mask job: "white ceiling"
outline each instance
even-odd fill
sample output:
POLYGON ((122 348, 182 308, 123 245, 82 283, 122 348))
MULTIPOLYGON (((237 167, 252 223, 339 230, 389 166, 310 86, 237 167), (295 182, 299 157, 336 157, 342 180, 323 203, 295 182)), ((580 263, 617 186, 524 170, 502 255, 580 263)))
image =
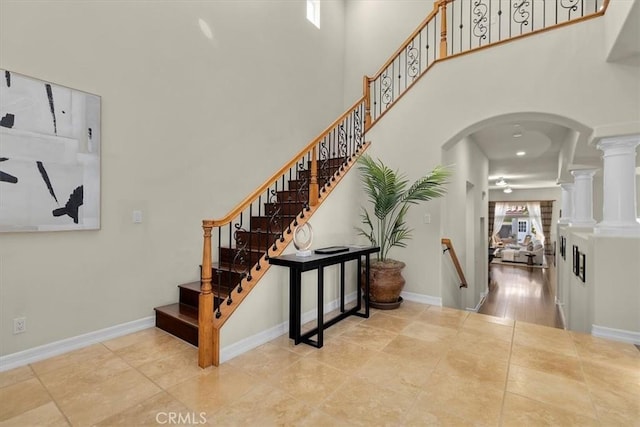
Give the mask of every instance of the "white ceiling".
MULTIPOLYGON (((541 121, 526 121, 520 120, 513 122, 487 127, 471 134, 470 137, 484 153, 489 160, 489 167, 490 189, 500 188, 494 184, 499 177, 503 177, 513 189, 556 187, 559 179, 559 157, 565 144, 573 145, 577 137, 574 131, 562 125, 541 121), (517 151, 527 152, 524 156, 516 156, 517 151)), ((575 147, 572 163, 576 163, 586 166, 601 166, 601 152, 595 148, 585 143, 578 143, 575 147)))

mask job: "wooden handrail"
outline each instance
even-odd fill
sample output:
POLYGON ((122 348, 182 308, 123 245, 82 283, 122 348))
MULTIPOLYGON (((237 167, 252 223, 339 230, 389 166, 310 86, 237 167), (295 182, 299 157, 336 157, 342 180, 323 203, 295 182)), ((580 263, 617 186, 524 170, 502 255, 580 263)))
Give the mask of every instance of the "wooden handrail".
POLYGON ((225 225, 229 223, 244 210, 265 191, 269 186, 283 175, 287 171, 302 157, 310 151, 334 128, 354 110, 358 105, 364 101, 363 96, 348 109, 338 118, 314 139, 306 146, 302 149, 288 162, 241 202, 224 217, 220 219, 209 220, 214 228, 225 225))
POLYGON ((440 1, 436 1, 438 2, 434 2, 434 7, 431 13, 421 23, 414 31, 401 45, 394 53, 384 64, 374 76, 367 78, 371 81, 377 79, 388 68, 398 55, 403 52, 406 47, 422 30, 437 14, 440 6, 440 1))
POLYGON ((467 288, 467 282, 463 271, 460 264, 451 240, 447 238, 442 238, 441 241, 442 245, 446 246, 445 253, 448 249, 454 265, 460 279, 461 283, 459 287, 462 288, 467 288))

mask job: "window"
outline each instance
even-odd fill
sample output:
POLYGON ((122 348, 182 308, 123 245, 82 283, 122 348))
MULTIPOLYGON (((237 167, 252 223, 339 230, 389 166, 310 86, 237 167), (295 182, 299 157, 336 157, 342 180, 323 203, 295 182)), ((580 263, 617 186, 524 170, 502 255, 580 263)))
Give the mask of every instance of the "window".
POLYGON ((320 0, 307 0, 307 19, 312 23, 319 29, 320 27, 320 0))

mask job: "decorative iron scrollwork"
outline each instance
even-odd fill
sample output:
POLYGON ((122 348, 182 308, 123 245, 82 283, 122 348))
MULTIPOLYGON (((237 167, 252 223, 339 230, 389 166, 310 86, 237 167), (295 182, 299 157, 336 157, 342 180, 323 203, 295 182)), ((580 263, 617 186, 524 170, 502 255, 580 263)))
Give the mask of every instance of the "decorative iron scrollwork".
POLYGON ((392 93, 393 83, 392 78, 385 72, 381 77, 381 102, 384 104, 385 108, 393 101, 393 91, 392 93))
POLYGON ((248 256, 248 246, 249 242, 246 237, 248 233, 247 230, 242 227, 242 222, 234 224, 235 231, 233 235, 235 243, 235 254, 232 263, 232 269, 237 270, 239 266, 243 268, 242 276, 240 279, 238 286, 238 292, 242 292, 242 279, 245 277, 250 277, 250 259, 248 256))
POLYGON ((361 119, 360 110, 356 109, 353 114, 354 118, 354 133, 355 143, 358 148, 361 147, 362 143, 362 130, 361 119))
POLYGON ((407 72, 408 76, 414 79, 418 76, 419 72, 419 57, 420 53, 418 49, 414 45, 414 40, 412 40, 410 44, 407 46, 406 50, 407 72))
POLYGON ((579 0, 561 0, 560 2, 560 6, 567 11, 568 16, 567 17, 570 21, 571 17, 571 13, 576 11, 577 13, 579 0))
POLYGON ((529 26, 529 19, 531 15, 530 11, 527 9, 531 7, 531 2, 528 0, 519 0, 513 3, 514 12, 513 13, 513 18, 514 22, 520 24, 520 30, 522 33, 523 27, 529 26))
POLYGON ((478 38, 480 45, 484 39, 486 41, 488 29, 487 24, 488 19, 487 16, 488 10, 488 6, 482 0, 474 1, 472 14, 474 15, 473 22, 473 35, 478 38))
POLYGON ((338 125, 338 149, 339 157, 346 158, 347 154, 347 134, 344 121, 338 125))

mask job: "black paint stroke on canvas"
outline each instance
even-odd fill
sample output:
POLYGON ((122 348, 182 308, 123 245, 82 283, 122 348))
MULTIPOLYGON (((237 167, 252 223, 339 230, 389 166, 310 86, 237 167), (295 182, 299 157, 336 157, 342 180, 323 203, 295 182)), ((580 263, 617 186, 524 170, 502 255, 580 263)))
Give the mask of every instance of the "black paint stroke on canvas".
POLYGON ((14 124, 15 120, 15 118, 14 114, 8 113, 5 116, 0 119, 0 126, 8 128, 12 128, 14 124))
POLYGON ((40 174, 48 188, 49 192, 56 202, 57 203, 59 203, 56 196, 47 172, 42 162, 38 160, 37 165, 38 169, 40 173, 40 174))
POLYGON ((11 85, 11 75, 9 71, 5 71, 5 77, 7 85, 7 87, 10 87, 11 85))
POLYGON ((47 83, 48 84, 45 84, 47 94, 49 102, 49 104, 53 119, 54 132, 57 136, 57 124, 55 112, 54 101, 53 96, 52 89, 51 85, 47 83))
MULTIPOLYGON (((18 178, 14 176, 4 172, 0 171, 0 182, 6 182, 14 184, 18 182, 18 178)), ((0 162, 2 162, 8 160, 8 158, 4 157, 0 157, 0 162)))
POLYGON ((81 185, 74 190, 70 196, 65 206, 65 207, 56 209, 52 211, 53 216, 57 217, 67 215, 72 218, 75 224, 78 224, 78 211, 80 206, 83 205, 83 186, 81 185))

